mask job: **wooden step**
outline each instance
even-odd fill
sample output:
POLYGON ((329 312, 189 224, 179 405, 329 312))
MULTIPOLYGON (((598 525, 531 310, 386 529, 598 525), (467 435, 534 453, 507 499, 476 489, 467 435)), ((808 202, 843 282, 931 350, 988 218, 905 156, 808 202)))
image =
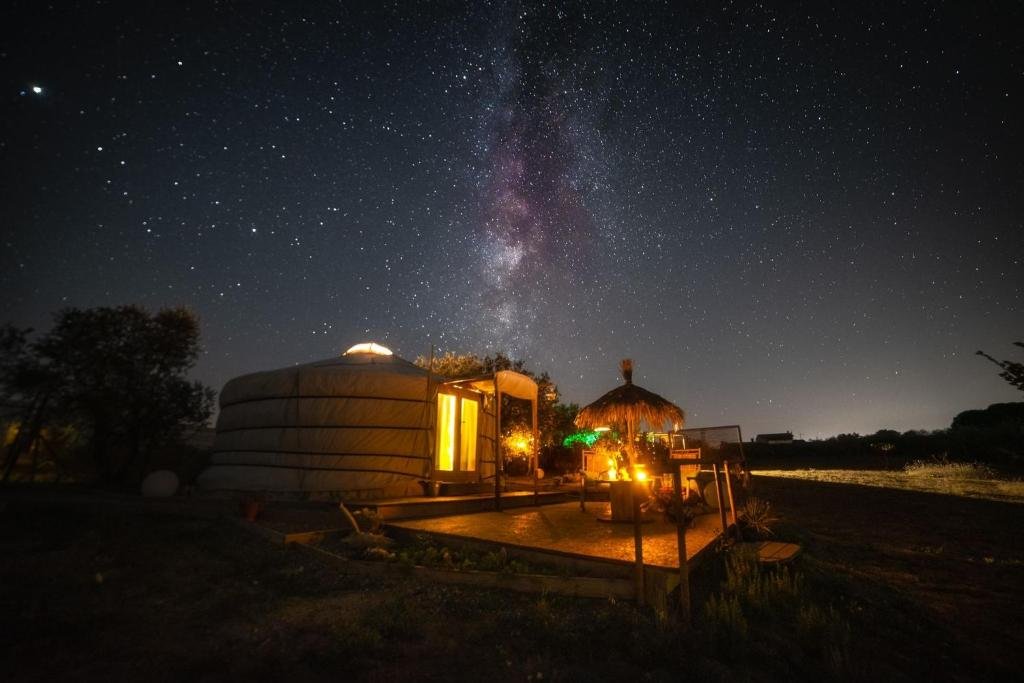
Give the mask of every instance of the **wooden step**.
POLYGON ((796 544, 773 541, 762 541, 762 542, 743 544, 746 546, 752 546, 757 553, 759 562, 766 564, 776 564, 789 562, 797 556, 801 551, 801 546, 796 544))

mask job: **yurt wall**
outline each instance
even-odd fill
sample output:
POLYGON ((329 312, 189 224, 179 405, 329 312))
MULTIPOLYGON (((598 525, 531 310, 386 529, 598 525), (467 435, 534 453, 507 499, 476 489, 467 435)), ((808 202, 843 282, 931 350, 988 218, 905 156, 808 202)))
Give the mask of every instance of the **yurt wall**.
POLYGON ((428 372, 388 352, 351 350, 341 357, 293 367, 241 376, 228 382, 221 393, 217 433, 210 465, 198 481, 203 489, 258 491, 315 498, 367 499, 423 493, 421 482, 430 475, 437 386, 442 379, 434 376, 428 385, 428 372))

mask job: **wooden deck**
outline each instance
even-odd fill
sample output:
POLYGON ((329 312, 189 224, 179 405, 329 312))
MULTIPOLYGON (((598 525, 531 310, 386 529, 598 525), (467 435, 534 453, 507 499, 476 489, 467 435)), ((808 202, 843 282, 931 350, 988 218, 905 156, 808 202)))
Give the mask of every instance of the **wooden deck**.
MULTIPOLYGON (((428 519, 390 521, 389 525, 401 528, 552 552, 582 558, 593 558, 632 563, 634 559, 633 525, 601 522, 598 518, 607 513, 608 503, 589 503, 585 512, 581 512, 577 501, 536 507, 531 506, 472 514, 460 514, 428 519)), ((644 562, 651 567, 678 569, 679 565, 675 525, 653 515, 652 522, 642 524, 644 562)), ((698 517, 686 533, 688 564, 693 566, 721 535, 720 519, 716 513, 698 517)))

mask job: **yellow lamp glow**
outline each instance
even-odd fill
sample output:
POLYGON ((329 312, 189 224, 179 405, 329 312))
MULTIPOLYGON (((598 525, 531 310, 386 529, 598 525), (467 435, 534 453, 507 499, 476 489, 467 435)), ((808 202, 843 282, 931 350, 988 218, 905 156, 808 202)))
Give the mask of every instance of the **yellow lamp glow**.
POLYGON ((608 480, 617 480, 617 473, 616 460, 613 458, 608 458, 608 480))

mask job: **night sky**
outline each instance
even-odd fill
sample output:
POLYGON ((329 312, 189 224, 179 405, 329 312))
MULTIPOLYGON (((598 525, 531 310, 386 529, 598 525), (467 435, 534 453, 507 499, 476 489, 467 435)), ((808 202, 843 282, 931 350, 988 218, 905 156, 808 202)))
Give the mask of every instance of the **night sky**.
POLYGON ((1 320, 48 330, 52 313, 64 306, 187 305, 200 315, 205 350, 194 376, 217 388, 237 374, 333 356, 359 341, 376 340, 411 359, 430 351, 505 352, 553 375, 565 401, 588 402, 618 383, 618 359, 633 357, 637 382, 686 408, 691 426, 739 422, 747 435, 789 429, 808 438, 842 432, 945 427, 958 411, 1021 398, 975 350, 1020 360, 1011 342, 1024 339, 1024 10, 1019 3, 793 3, 782 9, 728 2, 693 10, 681 4, 212 2, 191 3, 12 2, 0 9, 2 203, 1 320))

